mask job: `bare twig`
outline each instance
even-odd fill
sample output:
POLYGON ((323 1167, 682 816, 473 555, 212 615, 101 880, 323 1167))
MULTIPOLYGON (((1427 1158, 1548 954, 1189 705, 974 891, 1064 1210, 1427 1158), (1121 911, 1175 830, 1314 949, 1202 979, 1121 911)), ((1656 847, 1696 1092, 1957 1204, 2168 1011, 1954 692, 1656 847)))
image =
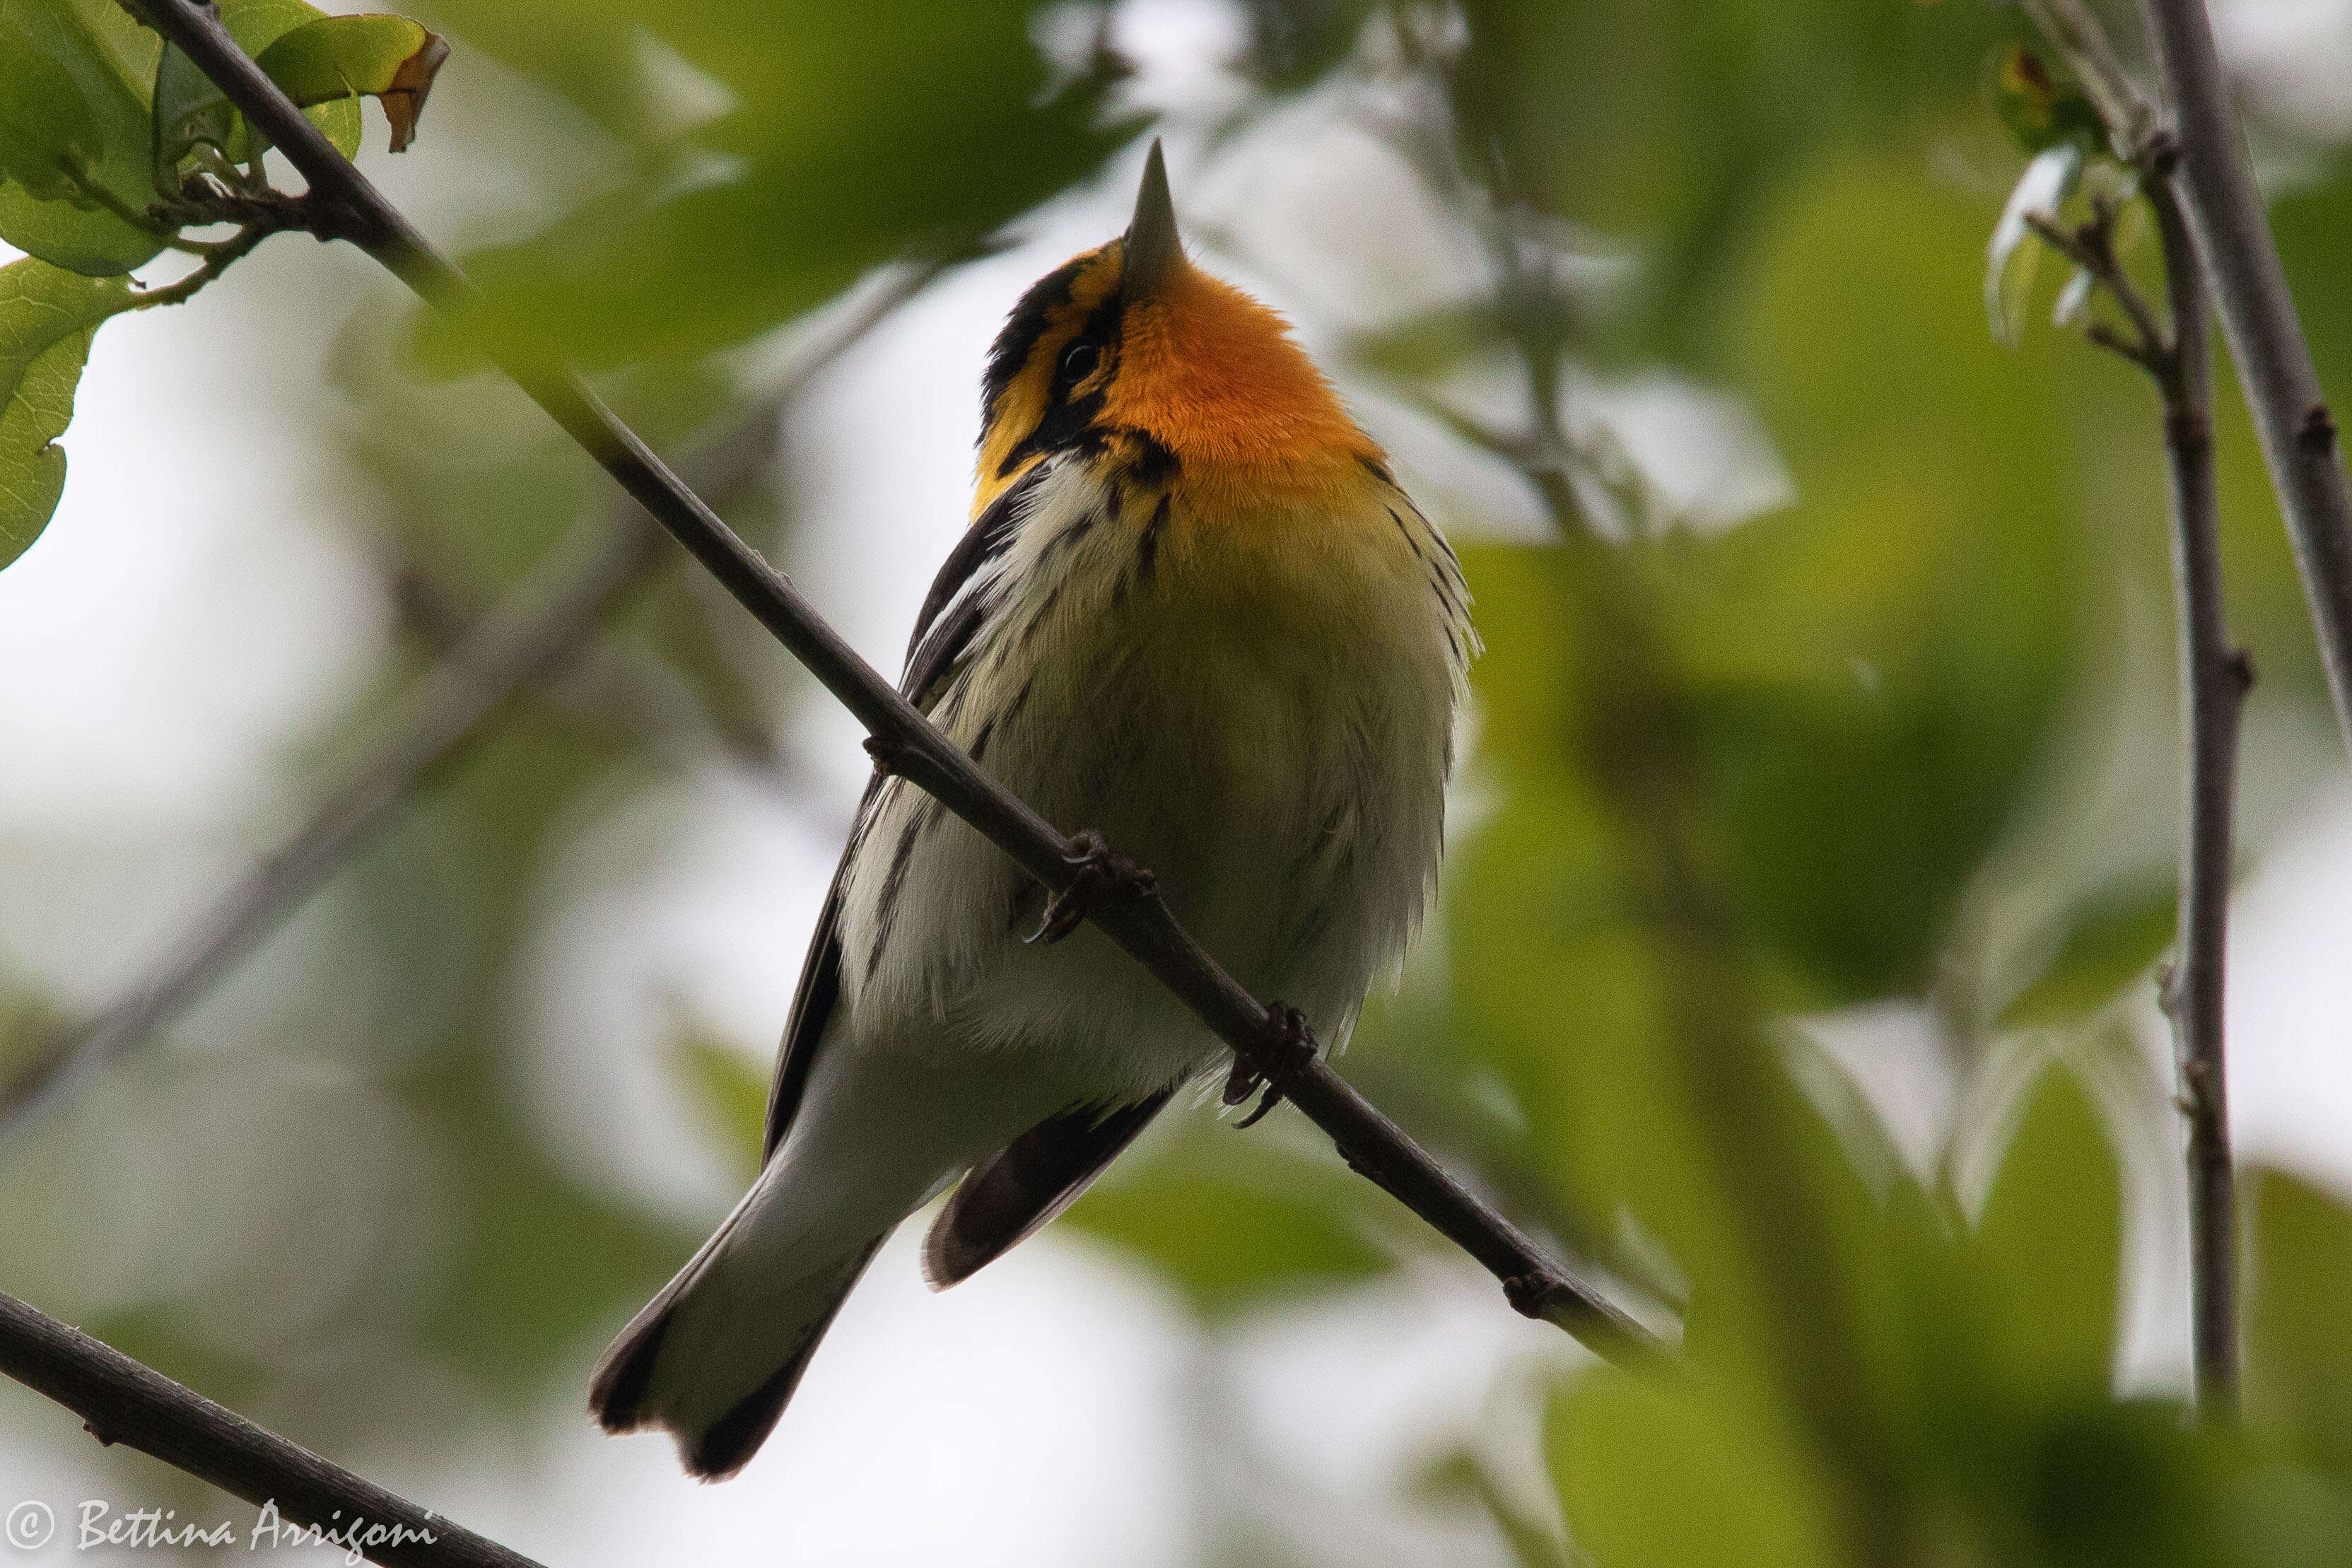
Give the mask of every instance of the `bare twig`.
POLYGON ((0 1371, 82 1416, 86 1429, 102 1444, 123 1443, 273 1512, 289 1528, 278 1541, 314 1540, 391 1568, 538 1568, 531 1560, 415 1505, 276 1435, 11 1296, 0 1293, 0 1371))
POLYGON ((2223 597, 2210 405, 2210 380, 2204 284, 2168 162, 2146 182, 2165 258, 2172 345, 2160 376, 2173 496, 2173 550, 2183 737, 2183 810, 2176 965, 2164 991, 2173 1026, 2181 1108, 2186 1122, 2191 1242, 2193 1348, 2199 1407, 2209 1420, 2231 1420, 2236 1413, 2239 1369, 2234 1184, 2227 1114, 2223 1014, 2227 911, 2231 872, 2235 773, 2242 706, 2252 678, 2251 664, 2229 638, 2223 597))
POLYGON ((252 225, 222 241, 208 244, 201 252, 201 264, 173 283, 136 292, 122 308, 125 311, 182 304, 218 278, 227 268, 256 247, 274 230, 264 225, 252 225))
POLYGON ((2147 31, 2177 122, 2181 202, 2251 407, 2272 479, 2294 549, 2340 727, 2352 745, 2352 497, 2332 419, 2290 294, 2202 0, 2142 0, 2147 31))
POLYGON ((2168 374, 2167 363, 2173 351, 2171 336, 2122 265, 2116 250, 2114 234, 2117 208, 2104 196, 2093 198, 2093 216, 2080 226, 2066 227, 2042 214, 2027 211, 2023 221, 2045 243, 2084 269, 2125 310, 2137 336, 2127 341, 2100 325, 2092 334, 2095 340, 2160 377, 2168 374))
MULTIPOLYGON (((702 702, 656 653, 632 641, 608 640, 585 644, 562 666, 534 684, 534 689, 553 711, 593 732, 643 746, 649 753, 673 765, 715 754, 782 798, 797 800, 808 782, 778 742, 756 723, 729 721, 702 702)), ((388 543, 384 552, 392 595, 402 619, 439 656, 461 646, 467 632, 488 610, 446 575, 434 571, 405 551, 388 543)), ((624 503, 641 527, 646 522, 634 503, 624 503)))
MULTIPOLYGON (((2161 396, 2169 472, 2182 751, 2182 814, 2175 962, 2162 982, 2161 1000, 2173 1026, 2179 1108, 2186 1122, 2190 1232, 2193 1360, 2199 1411, 2210 1421, 2232 1421, 2237 1408, 2239 1371, 2234 1180, 2227 1118, 2223 1002, 2240 718, 2252 668, 2228 633, 2219 547, 2217 488, 2213 465, 2206 275, 2181 198, 2182 160, 2172 132, 2158 129, 2116 140, 2137 170, 2141 190, 2155 215, 2164 265, 2169 323, 2163 326, 2117 260, 2113 239, 2116 209, 2099 199, 2089 221, 2070 229, 2030 214, 2027 220, 2042 239, 2086 270, 2131 319, 2132 337, 2095 321, 2085 335, 2148 372, 2161 396)), ((2114 51, 2094 18, 2079 17, 2072 42, 2112 60, 2114 51)), ((2322 599, 2314 589, 2324 651, 2327 639, 2322 599)))
MULTIPOLYGON (((1654 1335, 1544 1253, 1360 1097, 1320 1058, 1291 1060, 1276 1016, 1226 973, 1154 897, 1095 904, 1087 916, 1188 1005, 1236 1054, 1254 1064, 1332 1139, 1349 1163, 1407 1205, 1502 1280, 1516 1309, 1558 1324, 1602 1354, 1647 1366, 1660 1364, 1665 1350, 1654 1335)), ((565 367, 526 362, 492 347, 502 368, 670 532, 865 725, 892 765, 1004 850, 1055 893, 1067 889, 1087 861, 1059 832, 978 767, 834 631, 784 577, 750 549, 565 367)), ((309 182, 313 233, 352 240, 436 306, 464 310, 476 297, 469 284, 297 110, 195 0, 143 0, 145 13, 280 148, 309 182)))

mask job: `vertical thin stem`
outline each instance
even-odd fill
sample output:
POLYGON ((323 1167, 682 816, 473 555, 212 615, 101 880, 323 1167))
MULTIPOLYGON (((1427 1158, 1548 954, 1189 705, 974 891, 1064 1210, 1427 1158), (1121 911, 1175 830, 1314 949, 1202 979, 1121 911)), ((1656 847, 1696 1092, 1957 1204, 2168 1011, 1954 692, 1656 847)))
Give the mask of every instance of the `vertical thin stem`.
MULTIPOLYGON (((2037 222, 2044 239, 2090 272, 2131 317, 2134 337, 2095 323, 2089 335, 2146 369, 2160 389, 2171 484, 2183 789, 2175 963, 2164 980, 2160 997, 2173 1026, 2180 1110, 2186 1121, 2194 1364, 2199 1411, 2210 1423, 2235 1419, 2239 1380, 2234 1183, 2228 1128, 2224 1043, 2224 977, 2239 728, 2252 668, 2228 636, 2218 536, 2218 499, 2213 465, 2207 286, 2218 300, 2295 549, 2339 720, 2352 741, 2352 511, 2333 435, 2221 75, 2202 0, 2143 0, 2142 10, 2179 128, 2142 128, 2133 91, 2134 122, 2116 129, 2118 151, 2137 166, 2158 226, 2171 325, 2167 337, 2115 256, 2110 206, 2077 230, 2037 222)), ((2072 0, 2042 0, 2029 9, 2071 63, 2104 70, 2116 56, 2095 17, 2072 0)))
POLYGON ((2194 1356, 2198 1405, 2208 1421, 2233 1419, 2238 1392, 2235 1214, 2224 1066, 2224 988, 2227 907, 2231 871, 2234 790, 2240 716, 2252 667, 2229 638, 2222 588, 2210 409, 2210 374, 2204 278, 2168 168, 2159 168, 2147 184, 2164 252, 2173 340, 2163 377, 2166 444, 2172 479, 2173 553, 2182 719, 2183 803, 2176 966, 2166 985, 2165 1001, 2173 1026, 2181 1110, 2187 1123, 2194 1356))

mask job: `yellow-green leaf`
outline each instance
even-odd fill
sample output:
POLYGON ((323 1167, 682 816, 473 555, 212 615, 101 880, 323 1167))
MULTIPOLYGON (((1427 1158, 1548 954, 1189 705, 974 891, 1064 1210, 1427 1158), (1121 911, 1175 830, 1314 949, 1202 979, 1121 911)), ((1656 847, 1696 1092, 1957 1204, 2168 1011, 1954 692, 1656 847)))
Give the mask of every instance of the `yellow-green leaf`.
POLYGON ((297 103, 309 107, 364 95, 378 96, 391 126, 391 151, 397 153, 408 146, 435 75, 447 54, 446 42, 404 16, 373 15, 326 17, 290 30, 260 55, 257 63, 297 103))
POLYGON ((2068 1069, 2053 1066, 2029 1093, 2021 1124, 2001 1163, 1975 1238, 1976 1254, 1988 1277, 2002 1285, 1995 1328, 2002 1362, 2032 1387, 2098 1395, 2106 1393, 2115 1350, 2121 1261, 2121 1179, 2097 1111, 2068 1069))
POLYGON ((54 445, 71 418, 73 395, 97 325, 129 301, 131 292, 120 279, 95 279, 30 258, 0 268, 0 568, 20 556, 45 528, 61 496, 66 467, 65 454, 54 445))
POLYGON ((1613 1568, 1828 1568, 1838 1561, 1831 1503, 1811 1458, 1789 1431, 1780 1411, 1759 1405, 1731 1388, 1696 1382, 1642 1384, 1611 1369, 1582 1377, 1555 1403, 1548 1426, 1549 1456, 1573 1538, 1591 1561, 1613 1568))
POLYGON ((2076 83, 2055 76, 2036 54, 2012 42, 1995 56, 1992 88, 1999 115, 2026 152, 2038 153, 2067 139, 2078 140, 2085 149, 2095 150, 2105 142, 2106 132, 2095 106, 2076 83))
POLYGON ((1143 1170, 1118 1169, 1078 1201, 1066 1218, 1071 1226, 1107 1240, 1159 1268, 1201 1313, 1213 1317, 1276 1297, 1330 1289, 1378 1276, 1391 1266, 1388 1257, 1360 1232, 1353 1212, 1363 1183, 1336 1165, 1301 1159, 1236 1136, 1229 1125, 1188 1115, 1180 1132, 1143 1170))
MULTIPOLYGON (((258 58, 271 45, 296 29, 326 18, 328 14, 304 0, 219 0, 222 23, 245 52, 258 58)), ((331 101, 306 107, 305 115, 346 158, 356 157, 360 150, 362 125, 358 99, 341 95, 331 101)), ((238 149, 233 156, 243 163, 263 149, 246 145, 244 123, 240 115, 238 149)))
POLYGON ((210 144, 222 157, 234 158, 240 153, 239 115, 211 79, 179 49, 167 44, 158 66, 152 100, 152 127, 157 180, 167 191, 177 187, 179 163, 200 144, 210 144))
POLYGON ((2005 1029, 2061 1026, 2078 1023, 2115 999, 2146 973, 2174 941, 2177 897, 2169 882, 2159 879, 2134 879, 2095 890, 2071 913, 2063 942, 2045 970, 2010 1002, 2000 1016, 1999 1026, 2005 1029))
POLYGON ((159 40, 131 22, 111 0, 0 0, 0 239, 61 267, 97 277, 122 273, 150 258, 161 248, 161 237, 110 210, 100 195, 134 212, 152 202, 148 89, 153 79, 159 40))
POLYGON ((740 1167, 746 1180, 757 1173, 761 1162, 770 1077, 741 1052, 700 1026, 682 1026, 673 1037, 674 1065, 729 1161, 740 1167))

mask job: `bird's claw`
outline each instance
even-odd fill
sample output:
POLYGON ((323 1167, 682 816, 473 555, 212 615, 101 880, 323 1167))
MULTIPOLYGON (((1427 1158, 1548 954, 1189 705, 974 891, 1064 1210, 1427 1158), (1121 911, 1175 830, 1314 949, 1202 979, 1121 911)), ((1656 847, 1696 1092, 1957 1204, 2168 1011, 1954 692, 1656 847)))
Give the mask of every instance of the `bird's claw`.
POLYGON ((1303 1015, 1294 1006, 1279 1001, 1269 1003, 1264 1037, 1266 1056, 1271 1059, 1270 1071, 1263 1071, 1237 1053, 1222 1093, 1222 1103, 1228 1107, 1242 1104, 1263 1087, 1265 1093, 1257 1106, 1234 1125, 1236 1130, 1246 1129, 1263 1119, 1284 1097, 1286 1085, 1302 1068, 1314 1059, 1317 1048, 1312 1031, 1303 1015))
POLYGON ((1093 910, 1115 904, 1139 901, 1156 891, 1155 875, 1111 847, 1097 830, 1085 829, 1072 837, 1075 852, 1066 859, 1077 869, 1069 883, 1047 902, 1038 929, 1024 940, 1027 944, 1053 944, 1068 936, 1093 910))

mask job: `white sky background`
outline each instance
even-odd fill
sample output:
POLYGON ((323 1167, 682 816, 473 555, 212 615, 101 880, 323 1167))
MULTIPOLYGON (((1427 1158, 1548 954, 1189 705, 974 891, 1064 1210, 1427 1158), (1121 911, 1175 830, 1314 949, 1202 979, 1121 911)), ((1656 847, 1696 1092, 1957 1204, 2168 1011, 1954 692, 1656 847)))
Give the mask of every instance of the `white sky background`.
MULTIPOLYGON (((714 1489, 685 1482, 662 1440, 596 1437, 567 1397, 518 1446, 507 1430, 466 1433, 374 1467, 375 1476, 554 1565, 656 1561, 1173 1565, 1198 1558, 1207 1477, 1191 1471, 1202 1422, 1215 1424, 1214 1448, 1274 1466, 1366 1539, 1358 1561, 1492 1562, 1492 1543, 1389 1510, 1405 1434, 1497 1433, 1524 1417, 1483 1405, 1506 1361, 1557 1354, 1557 1335, 1510 1318, 1475 1279, 1421 1272, 1311 1309, 1272 1312, 1234 1343, 1211 1347, 1155 1282, 1087 1244, 1048 1233, 950 1294, 925 1293, 902 1236, 852 1300, 778 1435, 742 1479, 714 1489)), ((322 340, 268 327, 270 318, 336 322, 376 279, 354 254, 281 238, 187 308, 153 313, 100 332, 70 433, 68 497, 52 529, 0 582, 0 963, 94 1005, 309 796, 303 752, 382 667, 389 616, 333 515, 361 500, 338 479, 322 340)), ((647 801, 597 816, 548 879, 549 925, 521 1009, 547 1136, 581 1176, 674 1215, 715 1217, 733 1194, 653 1054, 669 994, 747 1043, 773 1040, 837 846, 828 832, 865 773, 855 723, 825 704, 803 728, 828 795, 800 814, 714 770, 657 785, 694 809, 650 858, 647 801)), ((788 569, 868 658, 892 671, 929 574, 964 525, 981 360, 1006 309, 1034 276, 1122 226, 1139 149, 1102 183, 1039 214, 1024 246, 943 281, 835 367, 787 429, 803 546, 788 569)), ((2240 890, 2231 939, 2232 1110, 2240 1150, 2352 1187, 2352 786, 2316 795, 2240 890)), ((1298 312, 1303 337, 1365 296, 1456 286, 1460 260, 1396 211, 1410 197, 1341 133, 1302 118, 1276 131, 1318 153, 1192 168, 1181 118, 1168 128, 1180 208, 1199 232, 1249 228, 1255 212, 1310 212, 1304 235, 1265 228, 1256 266, 1219 268, 1298 312), (1360 273, 1306 280, 1281 258, 1317 238, 1360 273)), ((418 148, 370 166, 435 235, 471 235, 580 177, 577 156, 537 146, 487 166, 459 130, 515 85, 463 51, 444 76, 418 148)), ((1629 447, 1703 443, 1717 458, 1685 503, 1727 524, 1777 500, 1787 481, 1737 406, 1653 374, 1587 396, 1616 412, 1629 447)), ((1129 4, 1125 41, 1147 60, 1140 96, 1181 109, 1221 100, 1213 57, 1233 24, 1213 0, 1129 4)), ((13 1387, 0 1388, 0 1509, 26 1494, 67 1509, 98 1484, 73 1420, 13 1387)), ((1528 509, 1392 407, 1360 410, 1435 491, 1526 529, 1528 509)), ((2295 59, 2294 40, 2352 37, 2352 4, 2238 0, 2223 13, 2241 58, 2295 59)), ((130 1237, 61 1311, 94 1310, 171 1253, 153 1235, 130 1237)), ((2346 106, 2289 71, 2279 92, 2315 125, 2346 106)))

